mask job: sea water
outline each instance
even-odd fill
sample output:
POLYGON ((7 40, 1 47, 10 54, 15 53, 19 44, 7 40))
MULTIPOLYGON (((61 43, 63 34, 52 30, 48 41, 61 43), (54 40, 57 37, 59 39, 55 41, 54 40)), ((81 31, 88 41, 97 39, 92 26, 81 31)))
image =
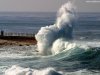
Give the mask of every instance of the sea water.
POLYGON ((45 26, 49 24, 53 24, 55 20, 56 16, 56 13, 54 12, 49 13, 51 12, 0 12, 0 30, 4 30, 6 32, 22 32, 27 33, 27 32, 31 33, 35 33, 41 28, 39 27, 45 26))
MULTIPOLYGON (((76 22, 74 27, 73 28, 73 41, 69 42, 66 42, 66 40, 62 39, 61 38, 56 40, 53 44, 54 47, 53 47, 54 54, 48 55, 41 55, 38 51, 37 45, 23 46, 0 46, 0 75, 99 75, 100 73, 100 43, 99 39, 100 33, 99 25, 100 19, 100 15, 99 13, 95 13, 90 12, 86 13, 77 13, 77 22, 76 22), (54 50, 55 48, 55 46, 59 50, 54 50), (58 44, 60 41, 60 45, 58 44), (62 46, 65 45, 65 47, 62 46), (57 45, 55 45, 56 43, 57 45), (55 53, 56 52, 58 53, 55 53)), ((7 13, 0 13, 0 29, 5 31, 6 32, 23 32, 38 33, 38 30, 42 27, 53 25, 56 21, 56 14, 54 13, 31 13, 24 13, 26 12, 21 13, 17 13, 13 12, 14 13, 9 12, 7 13)), ((48 47, 50 47, 50 43, 48 47)), ((50 48, 48 49, 52 50, 50 48)), ((52 27, 51 29, 53 30, 52 27)), ((63 35, 58 35, 61 36, 63 35)), ((48 32, 47 34, 49 34, 48 32)))
MULTIPOLYGON (((32 33, 36 34, 40 28, 47 25, 51 25, 55 22, 56 16, 56 12, 0 12, 0 30, 5 30, 3 31, 10 33, 8 32, 28 33, 32 33)), ((100 13, 96 12, 77 12, 77 23, 74 27, 74 33, 73 31, 74 37, 75 38, 82 38, 80 39, 84 38, 83 39, 86 37, 90 37, 92 40, 92 38, 96 39, 99 38, 100 26, 99 27, 100 21, 100 13)))

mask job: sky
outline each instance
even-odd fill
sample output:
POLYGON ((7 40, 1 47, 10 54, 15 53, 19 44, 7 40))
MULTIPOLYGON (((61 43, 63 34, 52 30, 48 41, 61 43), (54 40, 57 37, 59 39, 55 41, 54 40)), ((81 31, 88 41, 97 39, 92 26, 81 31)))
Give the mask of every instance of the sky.
MULTIPOLYGON (((61 5, 67 2, 69 0, 0 0, 0 12, 4 11, 11 12, 55 12, 59 9, 61 5)), ((77 11, 82 12, 100 12, 100 0, 74 0, 75 2, 76 8, 77 6, 77 11)))

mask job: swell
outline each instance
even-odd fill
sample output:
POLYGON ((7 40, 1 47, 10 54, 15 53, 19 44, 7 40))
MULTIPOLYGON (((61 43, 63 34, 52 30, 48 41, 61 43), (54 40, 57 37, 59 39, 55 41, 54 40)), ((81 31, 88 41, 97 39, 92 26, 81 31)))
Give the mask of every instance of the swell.
POLYGON ((76 47, 76 48, 68 50, 69 51, 64 51, 54 56, 53 59, 57 61, 56 62, 58 61, 60 63, 59 66, 62 67, 63 70, 68 70, 69 71, 76 70, 74 71, 82 69, 95 70, 100 70, 100 65, 99 67, 100 63, 100 47, 91 47, 88 49, 80 48, 76 47))

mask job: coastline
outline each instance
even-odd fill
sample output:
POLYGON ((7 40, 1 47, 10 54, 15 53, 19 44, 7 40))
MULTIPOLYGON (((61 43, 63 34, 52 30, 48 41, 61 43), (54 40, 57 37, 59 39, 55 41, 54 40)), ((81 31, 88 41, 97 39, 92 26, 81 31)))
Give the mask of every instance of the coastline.
POLYGON ((35 45, 37 42, 34 36, 33 37, 23 36, 0 36, 0 46, 15 46, 13 45, 20 46, 27 45, 27 46, 31 45, 35 45))

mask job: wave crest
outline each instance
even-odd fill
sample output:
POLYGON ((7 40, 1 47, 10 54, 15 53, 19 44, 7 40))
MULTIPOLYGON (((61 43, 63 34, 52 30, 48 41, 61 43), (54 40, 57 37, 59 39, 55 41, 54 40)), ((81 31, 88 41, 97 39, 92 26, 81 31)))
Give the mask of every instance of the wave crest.
MULTIPOLYGON (((67 39, 72 39, 73 26, 74 22, 74 17, 75 19, 74 14, 74 6, 73 5, 70 1, 65 4, 63 5, 62 6, 58 12, 58 14, 57 19, 55 24, 50 26, 42 27, 41 28, 37 34, 35 35, 37 42, 38 50, 40 54, 47 55, 52 54, 52 49, 51 51, 52 47, 52 46, 54 42, 55 41, 60 38, 63 38, 69 40, 67 39)), ((53 52, 55 52, 54 50, 53 52)))

